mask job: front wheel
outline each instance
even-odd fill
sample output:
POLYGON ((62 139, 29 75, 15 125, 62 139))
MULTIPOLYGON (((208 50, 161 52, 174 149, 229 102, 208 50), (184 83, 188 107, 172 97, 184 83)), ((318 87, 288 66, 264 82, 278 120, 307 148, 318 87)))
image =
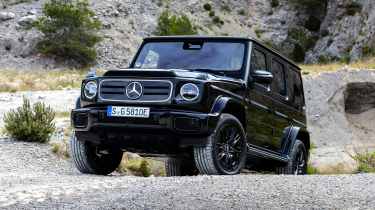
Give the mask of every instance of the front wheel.
POLYGON ((75 135, 73 134, 71 138, 71 152, 73 161, 76 167, 81 173, 90 174, 107 175, 113 172, 117 168, 120 163, 122 159, 123 153, 120 149, 108 149, 104 151, 100 150, 99 146, 96 146, 89 142, 83 141, 79 141, 75 135))
POLYGON ((213 175, 231 175, 238 174, 245 165, 247 152, 245 131, 241 123, 237 118, 230 114, 222 114, 216 127, 212 135, 209 136, 207 145, 203 146, 198 146, 194 148, 194 159, 197 167, 202 174, 213 175))

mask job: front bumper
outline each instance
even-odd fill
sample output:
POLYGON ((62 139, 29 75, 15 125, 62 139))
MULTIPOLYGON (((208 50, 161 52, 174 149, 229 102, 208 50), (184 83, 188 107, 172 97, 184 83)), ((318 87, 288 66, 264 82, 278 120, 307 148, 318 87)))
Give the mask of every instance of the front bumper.
POLYGON ((149 118, 134 118, 108 117, 107 114, 106 107, 93 107, 89 108, 72 109, 71 117, 72 125, 79 138, 84 140, 97 142, 108 141, 112 138, 118 139, 119 137, 143 139, 148 136, 146 143, 149 143, 157 138, 165 137, 165 139, 171 139, 179 144, 197 144, 204 143, 202 139, 203 139, 212 133, 216 125, 219 116, 204 113, 183 111, 179 110, 171 110, 151 108, 149 118))

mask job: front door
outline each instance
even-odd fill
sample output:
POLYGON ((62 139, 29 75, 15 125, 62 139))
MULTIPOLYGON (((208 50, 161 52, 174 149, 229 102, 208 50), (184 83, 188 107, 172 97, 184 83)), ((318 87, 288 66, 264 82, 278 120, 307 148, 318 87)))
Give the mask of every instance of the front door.
MULTIPOLYGON (((247 128, 248 142, 253 146, 264 148, 268 148, 270 140, 272 142, 273 128, 272 123, 273 119, 271 90, 269 85, 260 84, 251 81, 251 77, 250 75, 249 83, 249 87, 247 93, 246 99, 247 105, 247 128)), ((267 59, 267 55, 266 51, 259 47, 254 47, 252 51, 251 60, 250 71, 252 72, 256 70, 268 70, 267 59)))

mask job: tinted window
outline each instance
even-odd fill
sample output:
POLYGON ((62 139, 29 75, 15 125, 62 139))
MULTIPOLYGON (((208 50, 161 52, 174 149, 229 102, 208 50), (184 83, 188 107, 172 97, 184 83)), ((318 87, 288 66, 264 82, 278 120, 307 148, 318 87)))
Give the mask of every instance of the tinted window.
POLYGON ((245 44, 240 42, 224 42, 202 41, 188 41, 184 42, 178 41, 158 42, 150 42, 145 44, 135 62, 133 68, 144 69, 183 69, 201 71, 209 71, 213 73, 224 73, 229 76, 239 77, 243 76, 242 72, 245 54, 245 44))
POLYGON ((286 89, 285 72, 284 65, 280 62, 274 59, 272 61, 272 72, 274 76, 274 79, 272 85, 272 89, 274 92, 279 94, 283 96, 286 96, 286 89))
POLYGON ((254 49, 252 54, 251 63, 251 67, 252 71, 259 70, 266 70, 267 72, 267 65, 266 54, 256 49, 254 49))
POLYGON ((293 105, 295 108, 300 109, 304 106, 304 97, 302 85, 302 82, 300 74, 297 70, 291 69, 288 72, 288 93, 290 101, 293 105))

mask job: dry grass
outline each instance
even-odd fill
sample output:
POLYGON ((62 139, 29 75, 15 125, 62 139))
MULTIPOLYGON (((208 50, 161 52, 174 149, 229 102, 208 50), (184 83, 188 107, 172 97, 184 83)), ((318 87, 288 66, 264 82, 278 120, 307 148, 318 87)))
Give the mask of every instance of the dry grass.
POLYGON ((334 72, 342 69, 347 67, 350 69, 366 69, 375 70, 375 57, 371 57, 357 62, 355 62, 348 64, 336 62, 337 63, 321 64, 303 65, 299 65, 302 69, 303 74, 310 74, 315 75, 324 72, 334 72))
MULTIPOLYGON (((49 90, 61 90, 79 88, 81 85, 82 79, 87 75, 87 70, 53 70, 49 71, 45 70, 25 72, 26 71, 10 70, 0 70, 0 92, 30 91, 49 90)), ((101 70, 97 72, 100 75, 105 71, 101 70)))

